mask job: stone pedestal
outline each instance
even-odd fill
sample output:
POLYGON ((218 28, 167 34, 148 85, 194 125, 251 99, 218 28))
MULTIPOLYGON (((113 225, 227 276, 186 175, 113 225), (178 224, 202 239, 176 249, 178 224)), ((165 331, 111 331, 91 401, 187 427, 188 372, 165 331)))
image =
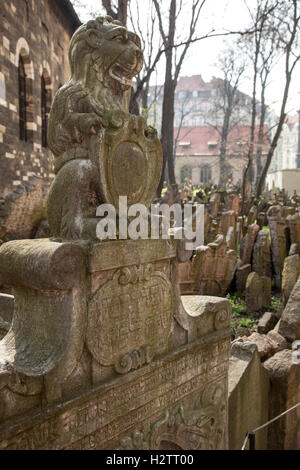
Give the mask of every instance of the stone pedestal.
POLYGON ((228 300, 212 297, 188 296, 180 298, 177 277, 176 243, 168 240, 110 241, 100 243, 84 242, 59 242, 48 240, 27 240, 6 243, 0 249, 0 277, 14 287, 15 309, 11 328, 0 344, 0 449, 227 449, 227 379, 230 342, 230 326, 231 308, 228 300))

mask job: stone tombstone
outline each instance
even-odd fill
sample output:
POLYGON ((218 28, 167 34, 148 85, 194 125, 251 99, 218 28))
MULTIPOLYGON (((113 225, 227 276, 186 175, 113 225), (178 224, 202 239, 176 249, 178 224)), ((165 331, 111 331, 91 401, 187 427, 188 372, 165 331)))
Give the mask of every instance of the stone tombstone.
POLYGON ((257 332, 261 334, 265 334, 272 330, 276 325, 278 321, 278 317, 273 313, 275 312, 265 312, 261 318, 260 319, 257 326, 257 332))
POLYGON ((263 305, 264 298, 263 291, 263 287, 261 277, 255 272, 251 272, 247 278, 246 287, 246 294, 245 298, 247 309, 248 307, 249 312, 256 312, 262 309, 263 305))
POLYGON ((255 223, 257 216, 257 206, 253 205, 250 209, 249 213, 248 214, 248 225, 251 225, 255 223))
POLYGON ((296 243, 300 248, 300 215, 298 211, 296 214, 292 215, 288 215, 286 219, 290 230, 290 234, 291 242, 292 244, 296 243))
POLYGON ((266 226, 266 216, 265 212, 259 212, 257 216, 257 223, 260 227, 262 229, 265 224, 266 226))
POLYGON ((269 233, 264 230, 259 230, 253 249, 252 266, 253 271, 257 272, 261 276, 266 276, 272 278, 271 254, 270 249, 270 244, 269 233))
POLYGON ((251 264, 252 254, 254 244, 258 233, 260 229, 259 225, 253 224, 248 226, 247 235, 247 236, 243 245, 241 257, 242 265, 247 264, 251 264))
MULTIPOLYGON (((293 361, 292 352, 289 348, 278 352, 263 363, 263 366, 269 374, 270 383, 269 406, 269 416, 273 417, 277 416, 300 402, 300 364, 293 361)), ((300 450, 300 412, 299 407, 291 411, 272 423, 268 427, 268 450, 300 450)))
POLYGON ((212 194, 211 199, 210 197, 209 207, 210 215, 214 218, 216 218, 218 214, 219 210, 219 207, 221 198, 221 194, 217 192, 217 193, 212 194))
POLYGON ((291 343, 296 340, 300 340, 300 311, 299 307, 300 297, 300 279, 299 277, 290 295, 279 322, 278 332, 288 340, 291 343))
POLYGON ((283 206, 282 209, 282 215, 285 220, 288 216, 293 216, 295 213, 295 208, 290 206, 283 206))
POLYGON ((221 214, 220 224, 220 228, 219 229, 221 234, 223 234, 226 238, 227 243, 230 248, 233 249, 235 248, 236 230, 236 222, 237 216, 235 211, 231 210, 227 211, 223 211, 221 214))
POLYGON ((285 306, 295 285, 300 274, 300 259, 299 254, 295 254, 289 256, 285 258, 283 271, 282 274, 282 297, 283 295, 282 301, 284 306, 285 306))
MULTIPOLYGON (((241 342, 238 341, 233 343, 230 356, 229 377, 229 450, 241 450, 245 437, 246 433, 262 425, 268 421, 269 401, 269 379, 268 374, 262 365, 256 344, 249 341, 241 342)), ((255 446, 256 450, 267 450, 267 428, 263 428, 262 430, 257 432, 255 446)))
POLYGON ((208 234, 207 243, 213 242, 218 234, 218 222, 216 219, 212 219, 210 225, 210 229, 208 234))
POLYGON ((229 194, 227 204, 227 210, 231 210, 235 211, 237 215, 239 214, 240 200, 238 195, 233 193, 231 194, 229 194))
POLYGON ((243 234, 243 220, 242 216, 238 216, 237 218, 236 231, 236 250, 238 250, 238 246, 240 245, 243 234))
POLYGON ((246 264, 242 266, 238 265, 240 266, 237 267, 235 277, 236 275, 236 288, 238 292, 242 293, 245 291, 247 279, 251 271, 251 264, 246 264))
POLYGON ((281 287, 281 275, 284 263, 284 260, 287 255, 287 248, 285 232, 285 222, 281 214, 281 208, 278 204, 277 206, 272 206, 268 209, 267 214, 270 229, 271 243, 271 252, 273 267, 275 273, 275 277, 276 287, 279 288, 281 287))
POLYGON ((195 285, 195 292, 204 295, 209 295, 224 296, 233 279, 236 262, 237 259, 236 252, 228 247, 224 236, 219 234, 216 238, 214 242, 210 243, 206 246, 202 246, 197 249, 192 261, 192 268, 191 272, 195 285))
POLYGON ((292 243, 290 247, 289 254, 287 255, 291 256, 297 254, 299 254, 299 248, 297 243, 292 243))
POLYGON ((272 281, 270 277, 266 276, 261 276, 262 287, 263 295, 263 307, 267 307, 271 306, 272 300, 272 281))
MULTIPOLYGON (((129 114, 128 107, 132 79, 142 68, 142 55, 139 37, 109 17, 99 17, 81 26, 75 33, 70 43, 71 80, 57 92, 50 115, 49 128, 49 146, 53 152, 56 176, 48 197, 48 219, 54 237, 49 239, 20 240, 4 243, 0 249, 0 284, 14 287, 14 311, 11 328, 0 342, 0 449, 187 449, 226 449, 228 445, 227 424, 227 381, 231 331, 230 327, 231 307, 226 299, 196 296, 181 297, 178 280, 178 243, 183 240, 167 239, 121 239, 96 240, 96 227, 101 218, 96 210, 100 203, 112 203, 118 215, 118 195, 126 196, 129 204, 137 202, 149 207, 159 181, 162 164, 162 153, 156 131, 147 125, 143 118, 129 114)), ((186 261, 186 257, 181 254, 180 260, 186 261)))

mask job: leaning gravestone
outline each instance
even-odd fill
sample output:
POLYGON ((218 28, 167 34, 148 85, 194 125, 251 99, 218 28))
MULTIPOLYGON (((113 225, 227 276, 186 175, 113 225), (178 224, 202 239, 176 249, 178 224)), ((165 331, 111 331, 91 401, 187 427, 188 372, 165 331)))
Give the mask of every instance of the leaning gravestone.
POLYGON ((15 306, 11 329, 0 343, 0 449, 227 449, 227 381, 230 340, 230 305, 227 300, 211 297, 206 304, 199 295, 181 302, 178 284, 177 241, 161 239, 121 239, 100 241, 96 239, 97 207, 102 203, 110 203, 117 208, 118 196, 127 196, 129 205, 136 202, 149 207, 159 181, 162 164, 162 152, 155 130, 147 126, 143 118, 129 114, 128 108, 131 79, 141 70, 142 58, 139 38, 108 16, 90 21, 75 32, 70 44, 71 80, 58 91, 51 112, 49 126, 49 145, 54 154, 55 178, 48 197, 48 219, 54 238, 14 241, 4 244, 0 250, 0 280, 14 287, 15 306))
POLYGON ((236 252, 228 247, 224 235, 219 234, 216 238, 214 242, 210 243, 206 246, 202 246, 198 247, 192 261, 191 275, 193 279, 195 292, 203 295, 224 296, 226 293, 233 279, 236 262, 237 259, 236 252))
POLYGON ((284 264, 284 260, 287 255, 287 247, 285 229, 285 222, 282 217, 281 210, 282 212, 281 206, 277 205, 278 206, 272 206, 268 209, 267 214, 270 229, 271 241, 271 254, 272 260, 275 276, 276 287, 281 288, 282 272, 284 264))

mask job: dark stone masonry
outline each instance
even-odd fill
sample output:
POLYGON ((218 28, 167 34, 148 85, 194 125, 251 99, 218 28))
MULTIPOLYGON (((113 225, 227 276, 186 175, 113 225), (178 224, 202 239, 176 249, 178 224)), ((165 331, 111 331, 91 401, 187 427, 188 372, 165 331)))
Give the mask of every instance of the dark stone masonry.
POLYGON ((80 22, 69 1, 53 0, 13 0, 2 3, 0 26, 0 239, 5 240, 34 236, 40 222, 45 216, 45 208, 46 194, 50 184, 54 177, 51 153, 45 140, 45 130, 52 100, 59 87, 69 79, 68 48, 70 38, 80 22), (24 118, 25 122, 19 122, 24 118))

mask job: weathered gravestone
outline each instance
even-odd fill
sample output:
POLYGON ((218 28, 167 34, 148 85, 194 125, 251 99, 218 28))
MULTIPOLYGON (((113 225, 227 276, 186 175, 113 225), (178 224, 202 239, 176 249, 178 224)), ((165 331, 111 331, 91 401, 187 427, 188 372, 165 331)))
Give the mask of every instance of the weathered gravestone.
POLYGON ((264 230, 259 230, 254 246, 253 250, 252 265, 253 271, 257 272, 261 276, 266 276, 271 278, 272 274, 271 257, 270 246, 269 233, 264 230))
POLYGON ((247 264, 251 263, 253 247, 258 233, 260 229, 259 225, 253 224, 248 226, 246 239, 242 249, 241 260, 242 261, 241 265, 247 264))
POLYGON ((295 284, 287 302, 279 322, 278 332, 283 336, 291 343, 295 340, 300 340, 300 311, 299 307, 300 297, 300 279, 299 277, 295 284))
POLYGON ((236 214, 239 214, 240 204, 240 200, 238 195, 233 193, 231 194, 229 194, 228 199, 226 206, 227 211, 228 210, 232 210, 236 212, 236 214))
POLYGON ((155 130, 147 126, 143 118, 129 114, 128 107, 131 79, 141 69, 142 57, 139 38, 108 17, 94 19, 80 27, 71 40, 70 55, 72 79, 57 92, 51 113, 49 127, 49 145, 53 152, 56 177, 48 197, 48 219, 55 238, 15 241, 4 244, 0 250, 0 280, 14 287, 15 307, 11 328, 0 344, 0 449, 227 449, 227 378, 230 341, 230 303, 224 299, 195 297, 181 301, 177 279, 177 240, 96 240, 97 207, 101 203, 112 203, 117 209, 118 195, 127 196, 129 204, 136 202, 149 206, 158 184, 162 165, 161 148, 155 130))
POLYGON ((250 313, 260 311, 263 306, 264 295, 263 294, 263 287, 261 277, 255 272, 251 272, 248 276, 246 284, 246 293, 245 297, 246 305, 250 313))
POLYGON ((300 246, 300 216, 299 212, 295 214, 287 216, 287 221, 290 231, 290 236, 292 245, 293 243, 297 244, 299 250, 300 246))
POLYGON ((236 270, 236 288, 238 292, 242 293, 245 291, 247 279, 249 275, 251 272, 251 264, 246 264, 242 266, 240 266, 240 262, 236 270))
POLYGON ((300 274, 300 258, 298 254, 294 254, 286 257, 284 262, 284 266, 282 274, 282 297, 283 306, 287 305, 288 300, 300 274))
POLYGON ((285 228, 285 222, 281 213, 282 209, 279 205, 277 206, 272 206, 268 209, 267 214, 270 229, 271 241, 271 252, 272 260, 275 276, 276 287, 279 288, 281 287, 281 274, 283 269, 284 261, 285 257, 287 256, 285 228))
POLYGON ((192 265, 191 274, 195 284, 195 292, 199 294, 222 296, 224 296, 233 279, 236 262, 237 259, 236 252, 228 247, 224 235, 218 234, 214 242, 210 243, 206 246, 202 246, 198 247, 192 261, 192 265))

